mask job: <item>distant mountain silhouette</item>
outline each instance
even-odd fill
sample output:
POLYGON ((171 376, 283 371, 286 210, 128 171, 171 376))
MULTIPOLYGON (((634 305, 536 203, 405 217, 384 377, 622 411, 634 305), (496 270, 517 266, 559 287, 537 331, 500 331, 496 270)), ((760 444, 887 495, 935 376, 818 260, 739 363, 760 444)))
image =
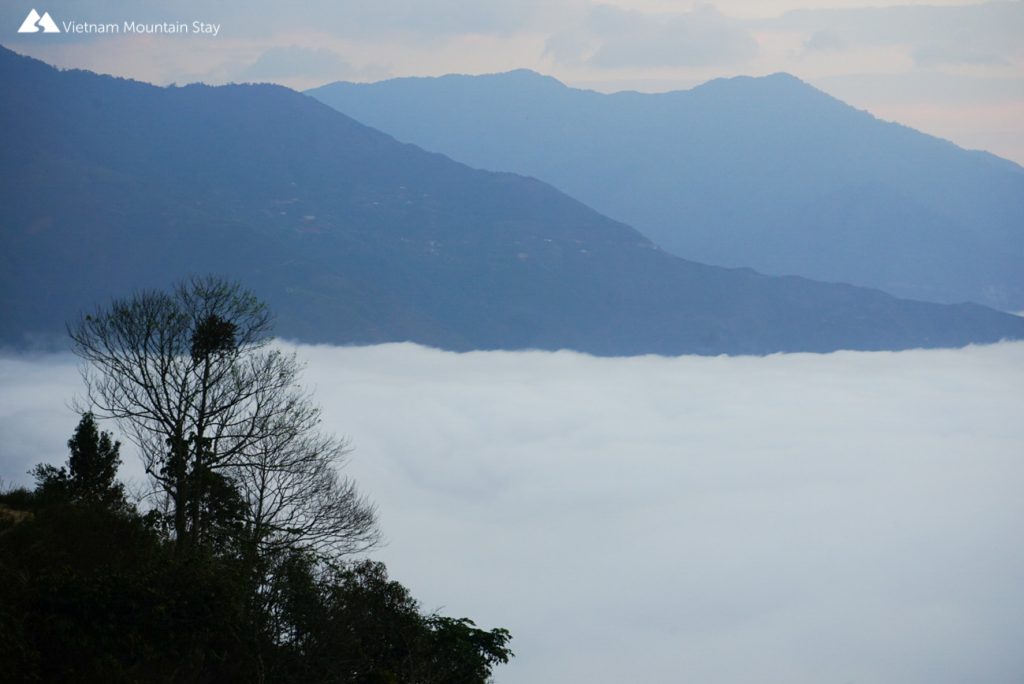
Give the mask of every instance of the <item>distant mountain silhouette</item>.
POLYGON ((608 95, 566 87, 554 79, 524 70, 497 75, 399 79, 372 84, 336 83, 307 92, 368 125, 476 167, 527 174, 548 182, 610 217, 629 223, 666 249, 685 258, 726 266, 748 266, 769 274, 789 274, 879 288, 896 295, 942 302, 973 301, 1008 310, 1024 310, 1024 168, 986 153, 965 151, 950 143, 858 111, 787 74, 716 80, 690 90, 659 94, 619 93, 608 95))
POLYGON ((0 111, 6 146, 0 161, 2 218, 0 241, 0 339, 22 345, 31 334, 57 335, 67 319, 139 287, 165 287, 178 277, 211 272, 240 279, 265 298, 278 315, 281 335, 312 342, 361 343, 407 340, 453 349, 569 348, 601 354, 674 353, 752 353, 948 346, 1024 337, 1024 320, 974 305, 948 306, 902 301, 880 292, 700 265, 666 254, 631 228, 604 217, 540 181, 509 174, 478 171, 375 131, 304 95, 273 85, 159 87, 80 71, 59 71, 37 61, 0 49, 0 76, 5 88, 5 105, 0 111))

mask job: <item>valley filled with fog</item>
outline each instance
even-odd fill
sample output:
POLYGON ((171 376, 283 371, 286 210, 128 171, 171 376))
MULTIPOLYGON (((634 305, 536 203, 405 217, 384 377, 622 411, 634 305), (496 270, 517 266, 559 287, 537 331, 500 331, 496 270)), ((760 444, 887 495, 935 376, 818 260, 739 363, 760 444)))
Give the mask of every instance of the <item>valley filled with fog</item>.
MULTIPOLYGON (((1024 343, 1006 343, 955 350, 779 355, 760 357, 597 358, 572 352, 477 352, 458 354, 407 344, 358 347, 294 346, 307 365, 304 382, 324 409, 324 428, 350 438, 352 449, 346 471, 378 506, 388 545, 374 553, 430 609, 509 627, 517 657, 497 674, 497 682, 572 681, 1009 682, 1024 666, 1015 637, 1022 632, 1024 551, 1018 543, 1024 491, 1024 343)), ((26 471, 37 462, 61 462, 77 416, 68 404, 82 388, 73 356, 0 356, 0 476, 6 485, 30 483, 26 471)), ((126 446, 124 476, 139 478, 142 469, 126 446)))

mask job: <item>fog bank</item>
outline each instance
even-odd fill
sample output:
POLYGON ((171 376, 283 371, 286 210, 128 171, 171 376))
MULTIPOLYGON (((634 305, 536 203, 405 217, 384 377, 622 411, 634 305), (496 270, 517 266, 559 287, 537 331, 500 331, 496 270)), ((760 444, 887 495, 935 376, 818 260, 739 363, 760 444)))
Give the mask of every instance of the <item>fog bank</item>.
MULTIPOLYGON (((1024 632, 1024 550, 1019 539, 1024 510, 1024 343, 954 350, 754 357, 598 358, 567 352, 453 354, 406 344, 359 348, 295 347, 308 366, 304 379, 324 408, 325 427, 350 437, 355 449, 346 470, 378 505, 388 546, 375 554, 429 608, 512 630, 517 658, 496 673, 499 684, 535 682, 1012 682, 1024 675, 1018 636, 1024 632)), ((62 460, 77 417, 64 405, 81 387, 72 357, 0 358, 0 478, 23 483, 33 462, 62 460)))

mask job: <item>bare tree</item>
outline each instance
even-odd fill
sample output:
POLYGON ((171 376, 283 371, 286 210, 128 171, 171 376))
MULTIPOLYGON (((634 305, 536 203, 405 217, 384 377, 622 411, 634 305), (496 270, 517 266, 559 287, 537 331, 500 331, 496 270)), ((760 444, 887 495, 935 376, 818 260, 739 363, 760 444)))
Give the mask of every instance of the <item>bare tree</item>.
POLYGON ((101 416, 114 418, 140 448, 145 468, 159 492, 167 496, 178 553, 209 542, 227 526, 236 538, 252 540, 264 549, 268 543, 288 543, 324 551, 344 552, 367 547, 377 541, 373 510, 336 471, 342 453, 341 444, 318 433, 319 411, 297 382, 301 367, 294 354, 287 354, 270 345, 271 322, 266 306, 242 286, 215 277, 194 278, 176 286, 171 292, 145 291, 88 315, 69 329, 75 353, 82 358, 88 407, 101 416))
POLYGON ((246 451, 245 457, 234 461, 228 472, 245 504, 245 543, 263 557, 300 547, 323 557, 332 557, 360 552, 377 543, 374 508, 358 494, 353 480, 339 476, 338 468, 348 451, 346 441, 316 431, 320 418, 319 409, 309 402, 296 402, 292 408, 277 419, 278 425, 246 451))

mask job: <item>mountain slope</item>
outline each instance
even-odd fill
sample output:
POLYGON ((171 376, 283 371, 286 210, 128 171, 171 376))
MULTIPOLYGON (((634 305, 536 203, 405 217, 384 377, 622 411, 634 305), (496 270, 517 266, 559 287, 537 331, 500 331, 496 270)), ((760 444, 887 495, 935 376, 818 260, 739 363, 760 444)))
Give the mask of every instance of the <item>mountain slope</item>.
POLYGON ((360 343, 407 340, 454 349, 571 348, 600 354, 671 353, 762 353, 787 350, 878 349, 952 345, 1024 337, 1024 320, 972 305, 951 307, 902 301, 879 292, 699 265, 665 254, 632 229, 604 217, 537 180, 479 171, 396 141, 296 92, 274 86, 248 86, 163 88, 79 71, 60 71, 2 49, 0 73, 7 94, 0 121, 11 142, 1 159, 3 220, 0 229, 0 339, 23 344, 27 334, 57 334, 78 312, 139 287, 162 287, 186 274, 213 272, 244 280, 279 314, 279 333, 309 341, 360 343))
POLYGON ((550 183, 607 215, 629 223, 669 251, 697 261, 880 288, 896 295, 942 302, 975 301, 1008 310, 1024 310, 1024 168, 986 153, 972 152, 852 108, 789 75, 716 80, 691 90, 649 95, 629 92, 607 95, 569 88, 555 80, 525 70, 506 74, 394 80, 371 84, 334 83, 308 92, 365 124, 477 167, 528 174, 550 183))

